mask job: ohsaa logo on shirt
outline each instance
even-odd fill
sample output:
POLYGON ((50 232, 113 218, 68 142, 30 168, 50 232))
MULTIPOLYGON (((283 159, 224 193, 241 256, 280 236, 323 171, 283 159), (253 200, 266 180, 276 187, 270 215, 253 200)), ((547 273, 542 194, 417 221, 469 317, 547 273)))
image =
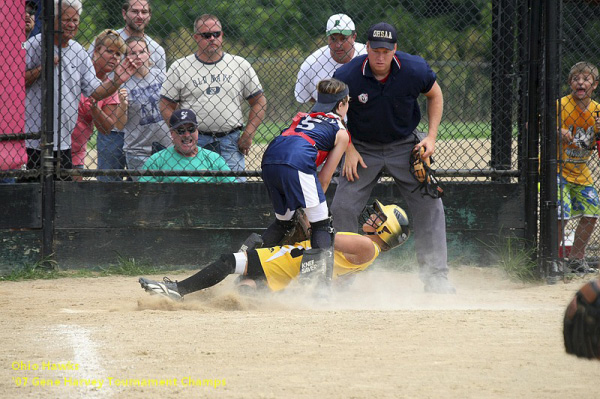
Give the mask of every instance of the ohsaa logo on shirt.
POLYGON ((209 95, 214 95, 219 93, 220 91, 220 87, 208 87, 206 90, 206 94, 209 95))
POLYGON ((368 99, 368 95, 367 93, 363 93, 358 96, 359 103, 360 102, 364 104, 367 103, 368 99))

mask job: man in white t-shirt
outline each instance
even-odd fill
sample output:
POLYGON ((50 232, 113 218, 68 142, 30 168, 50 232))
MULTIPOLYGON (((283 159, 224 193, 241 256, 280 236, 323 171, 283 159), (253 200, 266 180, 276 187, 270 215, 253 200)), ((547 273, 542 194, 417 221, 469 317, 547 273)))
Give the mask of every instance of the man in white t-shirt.
POLYGON ((299 103, 315 102, 317 95, 317 85, 320 80, 330 78, 339 67, 348 62, 357 56, 366 54, 366 45, 355 42, 356 38, 355 24, 350 17, 344 14, 335 14, 330 17, 327 23, 326 29, 326 33, 328 40, 328 45, 320 48, 314 52, 303 62, 298 73, 295 88, 295 98, 299 103))

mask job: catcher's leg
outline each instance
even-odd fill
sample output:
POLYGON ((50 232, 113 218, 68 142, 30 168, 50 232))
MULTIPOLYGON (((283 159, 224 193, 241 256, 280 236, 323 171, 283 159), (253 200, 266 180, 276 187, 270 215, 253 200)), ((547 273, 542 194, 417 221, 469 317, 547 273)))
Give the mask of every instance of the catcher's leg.
POLYGON ((312 248, 304 251, 300 267, 300 271, 298 277, 299 282, 310 290, 312 290, 313 295, 318 298, 324 298, 329 297, 332 277, 332 269, 333 260, 332 251, 328 249, 318 248, 312 248))
POLYGON ((294 228, 295 224, 294 220, 283 220, 277 219, 273 222, 272 222, 262 235, 263 245, 265 247, 272 247, 277 245, 284 237, 288 232, 294 228))

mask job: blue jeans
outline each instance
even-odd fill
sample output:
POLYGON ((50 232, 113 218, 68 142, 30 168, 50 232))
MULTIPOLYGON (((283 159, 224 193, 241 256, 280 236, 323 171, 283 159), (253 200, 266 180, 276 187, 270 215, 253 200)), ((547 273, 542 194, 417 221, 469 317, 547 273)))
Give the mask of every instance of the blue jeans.
MULTIPOLYGON (((15 184, 16 182, 16 178, 14 177, 3 177, 5 178, 0 178, 0 184, 15 184)), ((8 171, 12 171, 17 169, 11 169, 8 171)))
MULTIPOLYGON (((98 133, 97 139, 98 169, 102 170, 111 169, 125 169, 126 165, 126 157, 123 149, 124 141, 124 132, 111 131, 109 134, 98 133)), ((114 176, 98 176, 98 180, 103 182, 116 181, 122 181, 122 177, 114 176)))
MULTIPOLYGON (((238 141, 241 135, 241 131, 238 130, 223 137, 213 137, 213 136, 198 134, 198 145, 206 149, 220 154, 225 160, 232 171, 245 171, 245 159, 243 154, 239 150, 238 145, 238 141)), ((245 182, 247 178, 243 177, 237 177, 237 182, 245 182)))

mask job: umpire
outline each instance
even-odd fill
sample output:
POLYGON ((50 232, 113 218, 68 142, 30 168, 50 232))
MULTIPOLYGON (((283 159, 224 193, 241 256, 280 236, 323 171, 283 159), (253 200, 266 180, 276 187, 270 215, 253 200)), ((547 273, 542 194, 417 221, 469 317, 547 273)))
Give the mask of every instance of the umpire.
POLYGON ((397 50, 397 34, 395 28, 388 23, 380 22, 370 27, 368 32, 367 55, 357 57, 337 70, 333 76, 349 85, 351 102, 347 117, 352 140, 347 149, 341 178, 335 194, 331 208, 336 231, 357 231, 359 215, 383 171, 389 173, 394 179, 412 214, 417 259, 420 267, 420 278, 424 283, 426 292, 453 294, 457 291, 448 280, 446 230, 443 203, 436 195, 423 195, 418 188, 418 183, 409 171, 409 160, 412 150, 424 148, 423 159, 433 155, 439 125, 443 111, 443 95, 435 74, 423 58, 397 50), (427 136, 422 139, 417 138, 416 129, 422 117, 417 99, 422 92, 426 98, 429 127, 427 136))

